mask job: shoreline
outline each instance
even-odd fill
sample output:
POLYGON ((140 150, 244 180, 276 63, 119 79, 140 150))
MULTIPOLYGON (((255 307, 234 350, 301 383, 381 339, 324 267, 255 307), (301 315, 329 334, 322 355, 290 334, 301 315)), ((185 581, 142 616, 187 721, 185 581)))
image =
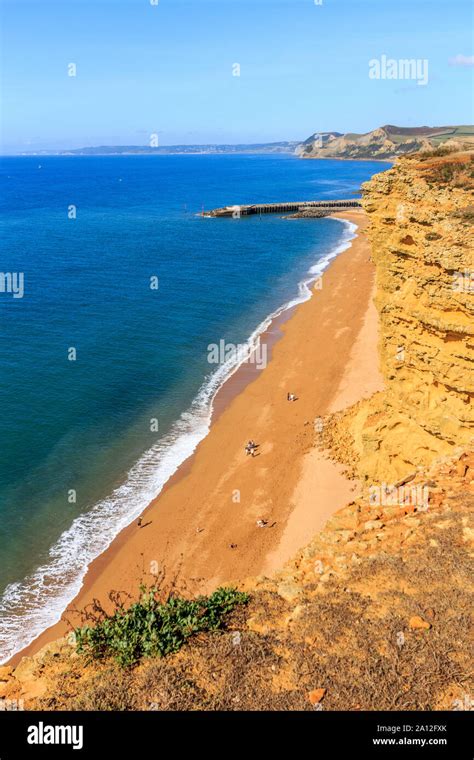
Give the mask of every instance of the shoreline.
POLYGON ((295 308, 311 298, 311 284, 318 279, 334 258, 350 246, 357 226, 344 219, 337 219, 343 226, 339 241, 327 250, 307 271, 297 285, 297 292, 289 299, 267 314, 255 328, 245 342, 249 349, 250 359, 224 361, 203 381, 190 405, 174 423, 169 432, 142 455, 129 471, 125 480, 107 497, 99 501, 90 512, 80 516, 52 547, 56 560, 60 559, 66 544, 65 536, 75 537, 74 530, 82 532, 82 541, 89 543, 91 539, 95 547, 81 564, 76 563, 74 576, 66 556, 64 570, 58 561, 50 572, 47 564, 38 569, 38 576, 47 593, 49 582, 55 591, 59 581, 59 599, 54 593, 47 599, 38 602, 36 609, 29 606, 17 616, 16 638, 11 636, 4 662, 15 656, 13 650, 22 651, 46 630, 57 623, 63 613, 80 594, 89 567, 105 553, 120 534, 136 521, 169 484, 173 484, 191 460, 197 447, 207 435, 221 412, 240 391, 260 374, 251 357, 261 342, 265 345, 265 355, 271 356, 272 347, 281 335, 280 327, 290 318, 295 308), (28 637, 22 637, 22 622, 28 618, 33 629, 28 637), (119 526, 108 520, 108 504, 114 504, 113 522, 120 518, 119 526), (138 470, 144 471, 146 478, 138 483, 133 473, 138 470), (147 479, 146 470, 151 465, 153 476, 147 479), (235 382, 229 383, 235 373, 239 375, 235 382), (182 425, 185 416, 189 419, 182 425), (220 392, 225 385, 225 393, 220 392), (64 581, 66 571, 68 580, 64 581))
MULTIPOLYGON (((238 427, 249 404, 253 411, 249 420, 259 419, 258 409, 268 396, 268 387, 275 387, 275 373, 287 374, 307 330, 295 329, 295 321, 308 324, 314 317, 309 311, 323 316, 341 286, 340 276, 354 279, 360 263, 365 265, 360 289, 353 285, 352 318, 347 319, 321 343, 321 352, 328 354, 330 383, 317 388, 319 399, 318 414, 326 413, 337 400, 337 391, 351 366, 351 352, 346 359, 333 349, 336 340, 354 350, 370 311, 374 268, 369 262, 370 249, 363 233, 367 217, 361 210, 334 214, 337 218, 358 225, 357 237, 329 263, 322 277, 332 281, 320 291, 313 291, 315 297, 284 308, 273 319, 260 338, 267 346, 270 360, 264 372, 259 372, 252 363, 242 364, 221 385, 214 399, 210 430, 190 457, 186 459, 143 513, 143 529, 138 530, 134 522, 120 532, 109 547, 89 565, 81 590, 69 607, 81 608, 95 597, 105 601, 108 591, 118 589, 133 594, 138 588, 140 575, 150 581, 150 564, 176 569, 190 591, 203 593, 224 580, 238 582, 249 576, 277 568, 308 540, 330 515, 353 497, 354 483, 346 480, 336 466, 315 456, 311 436, 311 417, 303 422, 302 445, 296 446, 294 469, 285 455, 285 434, 295 433, 291 411, 297 419, 306 416, 310 393, 307 388, 308 372, 301 378, 296 375, 288 389, 302 397, 294 404, 286 402, 286 389, 281 389, 281 411, 285 419, 283 442, 284 471, 288 480, 273 498, 262 500, 261 474, 274 466, 261 468, 265 461, 273 459, 272 448, 280 449, 282 441, 273 441, 242 426, 240 434, 238 427), (327 491, 321 508, 308 515, 293 537, 292 516, 305 500, 300 494, 306 480, 314 476, 318 472, 317 492, 327 491), (246 458, 242 451, 244 441, 252 436, 263 443, 256 458, 246 458), (273 530, 262 530, 255 527, 258 516, 268 518, 273 530), (264 386, 256 407, 254 398, 256 385, 264 386), (234 491, 239 491, 239 501, 232 501, 234 491), (255 515, 255 497, 261 502, 255 515), (233 458, 226 460, 225 452, 232 452, 233 458), (236 488, 229 487, 237 476, 236 488)), ((29 645, 10 659, 15 662, 65 633, 68 628, 63 619, 47 629, 29 645)), ((373 388, 369 377, 362 380, 364 394, 377 390, 380 381, 372 366, 373 388)), ((358 366, 356 385, 361 385, 361 356, 352 359, 358 366)), ((376 351, 376 338, 371 330, 369 355, 376 351)), ((317 273, 305 280, 307 284, 319 277, 317 273)), ((356 392, 350 403, 360 400, 356 392)), ((269 407, 266 417, 276 411, 269 407)), ((340 305, 336 312, 348 311, 340 305)), ((370 320, 373 325, 375 309, 370 320)))

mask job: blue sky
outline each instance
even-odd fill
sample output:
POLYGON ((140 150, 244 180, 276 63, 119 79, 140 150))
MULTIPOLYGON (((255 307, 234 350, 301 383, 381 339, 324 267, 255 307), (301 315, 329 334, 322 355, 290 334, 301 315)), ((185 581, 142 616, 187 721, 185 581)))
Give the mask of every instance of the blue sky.
POLYGON ((6 152, 113 144, 147 144, 151 134, 158 133, 160 144, 302 140, 314 132, 330 130, 365 132, 388 122, 405 126, 473 123, 472 89, 472 6, 470 0, 323 0, 321 6, 310 0, 159 0, 156 6, 148 0, 40 0, 2 0, 2 83, 3 97, 1 151, 6 152), (428 59, 429 81, 425 87, 409 80, 369 79, 369 60, 382 57, 428 59), (76 63, 76 77, 67 76, 69 63, 76 63), (240 64, 240 76, 232 76, 234 63, 240 64))

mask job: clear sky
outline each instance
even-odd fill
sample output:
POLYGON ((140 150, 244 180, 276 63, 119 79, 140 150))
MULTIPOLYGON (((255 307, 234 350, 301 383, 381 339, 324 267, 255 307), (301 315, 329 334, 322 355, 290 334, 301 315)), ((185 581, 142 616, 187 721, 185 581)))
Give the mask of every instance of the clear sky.
POLYGON ((157 0, 94 0, 2 0, 2 152, 112 144, 148 144, 150 135, 157 132, 160 144, 300 140, 317 131, 365 132, 387 123, 405 126, 473 123, 472 6, 470 0, 323 0, 320 5, 310 0, 157 0), (416 80, 370 79, 369 61, 385 55, 396 60, 410 58, 428 61, 428 85, 419 85, 416 80), (68 64, 77 66, 76 77, 68 76, 68 64))

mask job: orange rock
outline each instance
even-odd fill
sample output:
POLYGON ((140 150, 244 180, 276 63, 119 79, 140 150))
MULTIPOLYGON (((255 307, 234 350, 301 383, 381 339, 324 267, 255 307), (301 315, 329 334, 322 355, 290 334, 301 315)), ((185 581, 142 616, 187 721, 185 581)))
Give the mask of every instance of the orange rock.
POLYGON ((324 696, 326 692, 326 688, 319 688, 313 690, 308 693, 308 697, 311 704, 316 704, 320 703, 324 696))
POLYGON ((13 667, 8 665, 4 665, 6 666, 0 666, 0 681, 7 681, 10 677, 13 671, 13 667))
POLYGON ((419 616, 412 616, 409 621, 409 627, 413 629, 422 629, 427 630, 431 628, 431 624, 423 619, 419 616))

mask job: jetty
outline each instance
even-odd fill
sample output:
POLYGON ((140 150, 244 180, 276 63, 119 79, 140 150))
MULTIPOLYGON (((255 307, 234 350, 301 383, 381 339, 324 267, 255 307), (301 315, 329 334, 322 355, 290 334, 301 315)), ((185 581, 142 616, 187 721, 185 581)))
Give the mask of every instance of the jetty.
POLYGON ((255 215, 274 213, 302 213, 312 210, 310 209, 319 210, 324 213, 329 213, 347 208, 357 208, 361 207, 360 201, 356 199, 349 200, 319 201, 300 201, 277 203, 259 204, 226 206, 208 211, 203 210, 202 215, 208 217, 226 217, 239 218, 240 216, 255 215))

